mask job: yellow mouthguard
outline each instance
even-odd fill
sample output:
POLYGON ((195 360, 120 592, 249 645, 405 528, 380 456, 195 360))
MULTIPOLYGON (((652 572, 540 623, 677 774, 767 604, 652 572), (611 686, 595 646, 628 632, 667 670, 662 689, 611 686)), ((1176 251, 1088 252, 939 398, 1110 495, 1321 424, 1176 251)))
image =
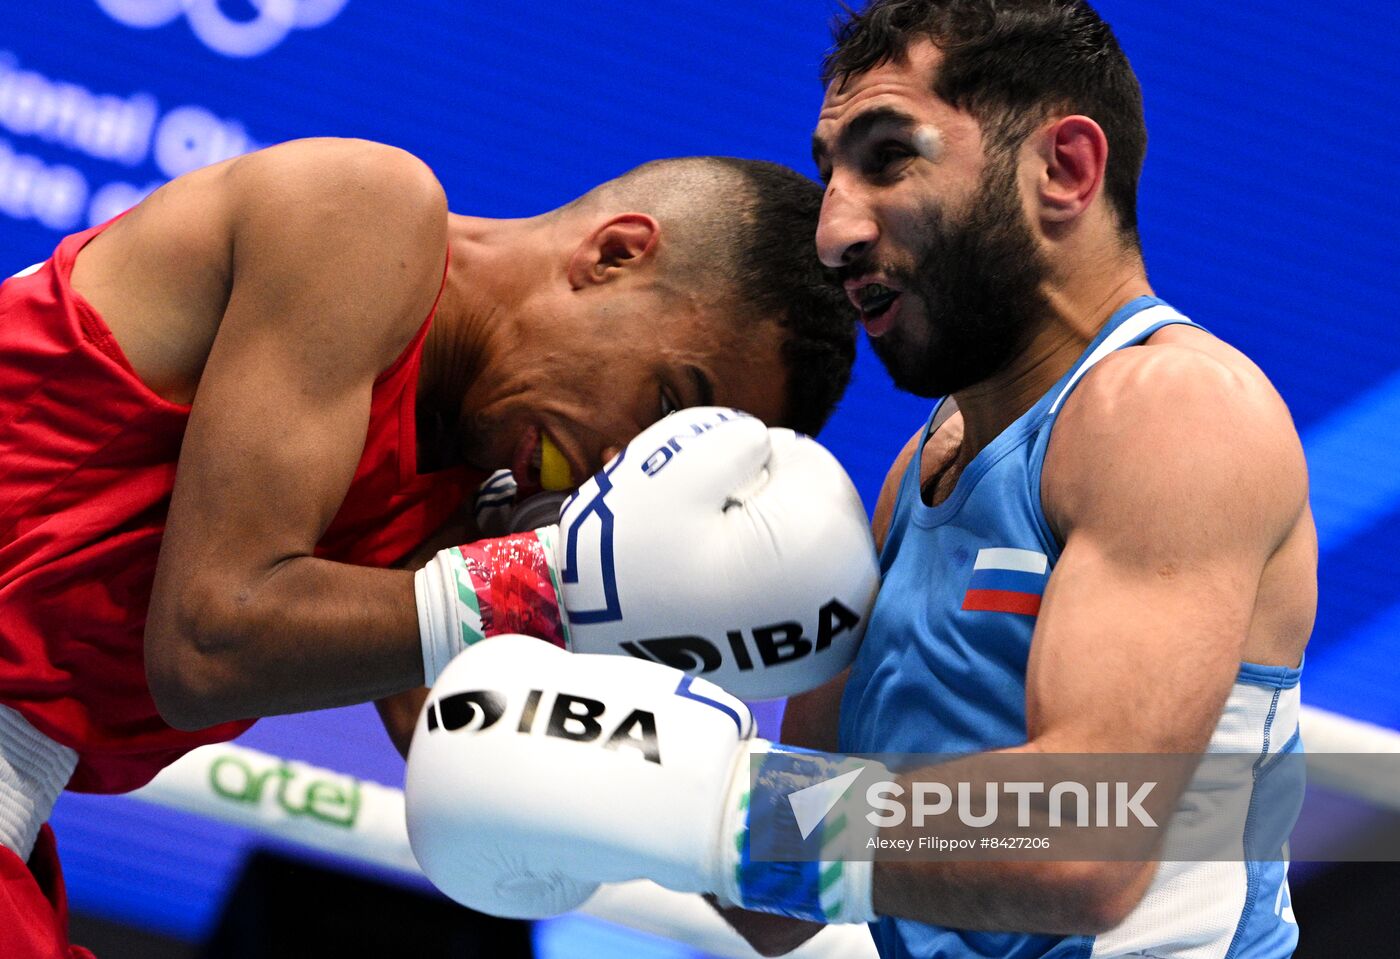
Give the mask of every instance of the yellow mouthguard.
POLYGON ((540 478, 541 486, 548 491, 557 491, 570 489, 575 485, 568 462, 547 435, 541 435, 541 459, 540 478))

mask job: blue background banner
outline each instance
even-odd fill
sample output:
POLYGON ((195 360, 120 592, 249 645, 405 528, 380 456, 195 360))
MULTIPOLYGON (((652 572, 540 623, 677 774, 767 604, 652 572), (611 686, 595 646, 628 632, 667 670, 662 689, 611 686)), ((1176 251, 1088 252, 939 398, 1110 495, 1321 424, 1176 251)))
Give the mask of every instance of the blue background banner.
MULTIPOLYGON (((778 160, 810 174, 809 139, 822 93, 816 77, 833 5, 821 0, 619 2, 614 4, 424 0, 0 0, 0 276, 45 258, 62 235, 106 218, 172 176, 262 145, 312 135, 368 137, 405 147, 433 166, 458 212, 499 217, 540 213, 647 159, 714 152, 778 160)), ((1378 723, 1400 727, 1400 589, 1390 563, 1400 536, 1400 340, 1394 312, 1400 251, 1400 196, 1394 170, 1400 147, 1400 8, 1388 0, 1338 0, 1330 4, 1182 1, 1168 5, 1100 0, 1143 81, 1151 140, 1142 190, 1142 235, 1153 284, 1160 295, 1258 361, 1288 400, 1308 451, 1321 553, 1321 603, 1304 681, 1304 701, 1378 723)), ((193 939, 204 934, 249 840, 244 834, 123 800, 68 796, 54 814, 76 907, 193 939)), ((853 387, 823 439, 842 458, 871 506, 888 463, 927 414, 927 402, 897 394, 864 346, 853 387)), ((368 707, 260 723, 244 740, 251 745, 397 785, 402 769, 368 707)), ((542 931, 541 946, 588 936, 573 918, 569 936, 542 931)))

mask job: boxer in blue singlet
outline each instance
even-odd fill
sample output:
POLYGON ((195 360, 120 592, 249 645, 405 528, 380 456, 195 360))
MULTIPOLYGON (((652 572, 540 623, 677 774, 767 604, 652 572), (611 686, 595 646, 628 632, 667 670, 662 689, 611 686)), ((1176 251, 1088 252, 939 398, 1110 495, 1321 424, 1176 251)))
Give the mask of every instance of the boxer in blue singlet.
MULTIPOLYGON (((1146 138, 1137 79, 1108 27, 1087 4, 1073 0, 877 0, 839 25, 813 150, 827 188, 817 242, 824 262, 842 270, 873 347, 900 388, 941 401, 892 466, 874 518, 885 578, 863 647, 847 676, 789 703, 783 741, 841 752, 1247 753, 1256 755, 1254 794, 1302 788, 1269 776, 1279 756, 1298 751, 1298 678, 1316 607, 1316 547, 1302 448, 1285 405, 1254 363, 1152 295, 1142 257, 1134 205, 1146 138)), ((875 862, 872 933, 883 957, 1284 957, 1297 941, 1283 858, 1276 847, 1248 861, 1143 863, 875 862)), ((770 955, 812 933, 792 921, 735 922, 770 955)))

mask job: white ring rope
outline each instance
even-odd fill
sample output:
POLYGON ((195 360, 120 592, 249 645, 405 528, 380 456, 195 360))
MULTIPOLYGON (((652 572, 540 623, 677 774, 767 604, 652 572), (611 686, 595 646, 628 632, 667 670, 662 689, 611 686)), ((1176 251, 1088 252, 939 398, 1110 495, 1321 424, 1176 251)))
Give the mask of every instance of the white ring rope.
MULTIPOLYGON (((194 813, 272 835, 322 851, 409 873, 419 873, 407 840, 402 791, 397 789, 233 744, 204 746, 184 756, 131 796, 153 804, 194 813)), ((601 888, 579 911, 633 929, 679 941, 726 959, 752 959, 757 955, 700 897, 672 892, 649 882, 641 881, 601 888)), ((1334 790, 1352 794, 1389 809, 1400 812, 1400 799, 1387 778, 1357 762, 1328 763, 1325 754, 1400 753, 1400 732, 1305 706, 1300 720, 1309 756, 1309 779, 1334 790)), ((791 955, 803 959, 868 959, 877 955, 865 927, 833 925, 791 955)))
MULTIPOLYGON (((402 790, 233 744, 216 744, 195 749, 162 771, 150 784, 130 794, 133 798, 241 826, 321 851, 416 875, 421 874, 408 844, 402 790)), ((726 959, 754 959, 759 955, 699 896, 673 892, 645 880, 602 887, 579 911, 625 927, 677 941, 726 959)), ((831 926, 790 955, 802 959, 877 959, 873 944, 865 926, 831 926)))
POLYGON ((1393 763, 1366 764, 1357 761, 1355 754, 1376 753, 1400 753, 1400 732, 1319 709, 1303 706, 1300 715, 1300 726, 1307 757, 1307 773, 1309 784, 1362 798, 1380 808, 1400 812, 1400 794, 1396 788, 1393 763))

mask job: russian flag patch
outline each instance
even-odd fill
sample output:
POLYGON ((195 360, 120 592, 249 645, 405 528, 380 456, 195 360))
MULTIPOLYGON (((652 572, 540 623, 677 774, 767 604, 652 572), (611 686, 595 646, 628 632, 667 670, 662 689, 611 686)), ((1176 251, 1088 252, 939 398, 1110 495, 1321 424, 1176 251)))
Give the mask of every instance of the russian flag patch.
POLYGON ((967 611, 1003 612, 1032 616, 1038 614, 1048 574, 1048 558, 1046 554, 1030 550, 1007 548, 986 548, 978 551, 972 575, 961 608, 967 611))

